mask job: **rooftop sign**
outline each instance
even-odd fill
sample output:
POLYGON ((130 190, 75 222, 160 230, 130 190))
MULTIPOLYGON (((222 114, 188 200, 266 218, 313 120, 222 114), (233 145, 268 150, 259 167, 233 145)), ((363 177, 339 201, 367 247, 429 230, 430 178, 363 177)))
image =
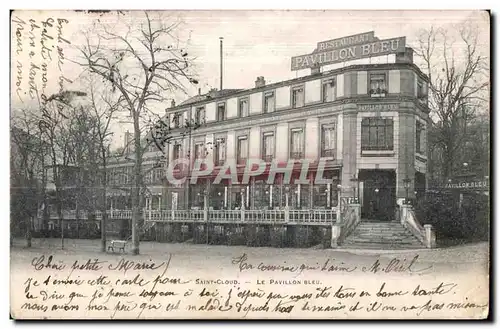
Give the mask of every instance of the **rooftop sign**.
POLYGON ((371 42, 378 40, 374 35, 374 31, 344 37, 330 40, 318 42, 316 50, 314 52, 330 50, 339 49, 350 46, 371 42))
POLYGON ((350 60, 380 56, 403 52, 405 51, 406 42, 406 38, 402 37, 380 40, 374 36, 374 32, 368 32, 351 36, 319 42, 316 49, 310 54, 292 57, 291 62, 291 70, 293 71, 338 63, 350 60))

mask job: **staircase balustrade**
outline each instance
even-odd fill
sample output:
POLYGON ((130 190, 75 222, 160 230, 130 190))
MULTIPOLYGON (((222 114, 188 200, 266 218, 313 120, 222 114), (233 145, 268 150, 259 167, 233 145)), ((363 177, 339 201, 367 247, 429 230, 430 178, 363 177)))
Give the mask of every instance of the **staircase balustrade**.
POLYGON ((435 248, 436 244, 436 240, 435 233, 433 227, 429 224, 422 226, 416 217, 416 214, 412 206, 407 204, 401 205, 400 218, 401 224, 406 228, 422 243, 428 248, 435 248))

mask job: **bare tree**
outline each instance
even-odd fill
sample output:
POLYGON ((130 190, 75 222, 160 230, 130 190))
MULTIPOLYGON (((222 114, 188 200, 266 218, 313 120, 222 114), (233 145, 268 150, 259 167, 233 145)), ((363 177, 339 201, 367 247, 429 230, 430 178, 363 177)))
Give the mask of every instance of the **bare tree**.
POLYGON ((442 168, 444 179, 448 179, 456 169, 457 160, 467 138, 467 129, 475 117, 477 112, 488 108, 489 75, 488 60, 480 41, 480 29, 469 21, 449 29, 431 27, 430 29, 420 31, 419 44, 415 52, 421 61, 423 70, 429 76, 429 103, 431 114, 435 119, 434 126, 434 132, 429 141, 433 143, 428 146, 434 152, 442 152, 442 168))
POLYGON ((82 60, 79 64, 108 83, 112 91, 116 91, 120 93, 132 119, 134 135, 134 186, 132 196, 132 230, 133 254, 139 254, 138 230, 140 225, 143 200, 140 190, 143 185, 142 178, 142 159, 143 153, 141 142, 141 123, 144 119, 151 103, 163 103, 175 92, 179 90, 183 91, 187 88, 183 83, 197 83, 190 71, 192 60, 187 53, 180 45, 180 41, 175 33, 180 25, 180 21, 170 23, 161 17, 157 19, 151 18, 149 13, 145 12, 144 18, 139 21, 133 22, 127 21, 118 12, 117 19, 125 25, 126 29, 117 30, 101 22, 104 18, 96 19, 95 29, 86 34, 86 44, 80 48, 82 60))
POLYGON ((42 138, 47 145, 48 151, 48 155, 51 167, 52 181, 54 185, 54 197, 61 230, 62 247, 64 250, 64 220, 63 207, 65 202, 74 198, 74 193, 68 193, 67 187, 75 184, 78 177, 74 175, 74 166, 78 155, 74 152, 82 152, 82 150, 75 150, 73 141, 75 117, 78 113, 72 103, 75 97, 87 95, 80 91, 62 91, 47 98, 38 101, 41 116, 38 121, 38 128, 40 129, 42 138))
POLYGON ((45 191, 46 177, 44 167, 45 167, 47 152, 47 144, 43 141, 37 118, 33 114, 33 112, 26 108, 16 110, 12 111, 10 132, 11 138, 11 229, 11 234, 20 226, 24 226, 27 247, 31 247, 31 238, 32 220, 38 216, 38 212, 43 206, 45 199, 45 191))
POLYGON ((101 251, 106 252, 107 202, 107 184, 108 180, 107 173, 107 164, 108 164, 110 140, 112 135, 111 124, 116 115, 122 108, 123 96, 117 96, 105 89, 99 91, 97 86, 97 81, 90 76, 88 80, 88 85, 90 104, 90 111, 96 123, 92 127, 93 131, 92 136, 96 137, 97 153, 92 155, 90 161, 93 171, 94 177, 98 177, 98 184, 100 191, 96 194, 100 195, 100 210, 102 215, 101 224, 101 251))

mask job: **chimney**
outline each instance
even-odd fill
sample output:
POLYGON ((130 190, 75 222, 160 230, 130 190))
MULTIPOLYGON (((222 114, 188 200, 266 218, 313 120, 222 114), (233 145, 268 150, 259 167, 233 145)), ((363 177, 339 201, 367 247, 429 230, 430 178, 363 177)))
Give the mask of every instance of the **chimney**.
POLYGON ((176 101, 172 99, 171 102, 171 108, 174 108, 176 104, 175 102, 176 101))
POLYGON ((258 76, 255 82, 255 86, 256 88, 265 86, 265 80, 263 76, 259 76, 259 78, 258 76))
POLYGON ((311 75, 320 74, 321 72, 321 68, 319 64, 314 65, 311 69, 311 75))
POLYGON ((198 88, 198 95, 201 95, 201 88, 198 88))
POLYGON ((217 88, 212 88, 211 90, 210 88, 209 95, 209 96, 213 98, 216 97, 218 91, 217 88))
POLYGON ((405 52, 401 53, 396 53, 396 57, 395 62, 398 63, 413 63, 413 49, 409 47, 405 47, 405 52))

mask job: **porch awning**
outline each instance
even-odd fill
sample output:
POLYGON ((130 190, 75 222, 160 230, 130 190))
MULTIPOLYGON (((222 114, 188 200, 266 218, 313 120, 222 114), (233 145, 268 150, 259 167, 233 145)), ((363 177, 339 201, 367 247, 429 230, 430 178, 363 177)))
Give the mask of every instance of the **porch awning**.
POLYGON ((161 186, 149 186, 147 187, 152 196, 153 195, 162 195, 163 189, 163 187, 161 186))

